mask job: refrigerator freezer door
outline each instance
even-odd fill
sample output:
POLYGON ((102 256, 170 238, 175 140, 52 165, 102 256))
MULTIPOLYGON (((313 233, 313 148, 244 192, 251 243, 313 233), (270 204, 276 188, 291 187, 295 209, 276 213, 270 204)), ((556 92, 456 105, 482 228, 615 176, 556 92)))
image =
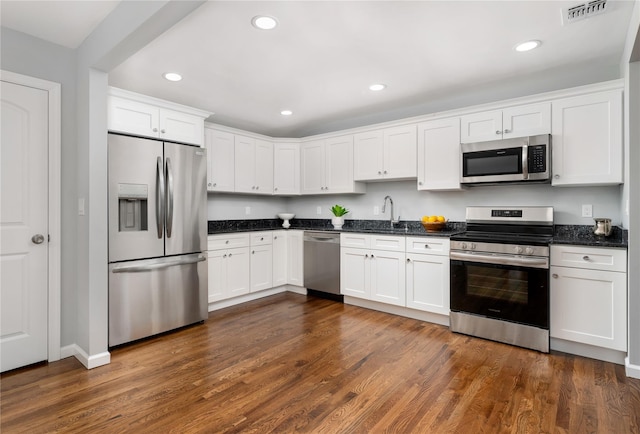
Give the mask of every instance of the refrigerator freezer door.
POLYGON ((166 190, 165 213, 166 217, 165 240, 165 255, 176 255, 206 251, 207 247, 207 193, 206 180, 207 172, 206 149, 198 147, 168 143, 164 144, 166 190))
POLYGON ((108 179, 109 223, 109 262, 164 256, 164 188, 163 149, 162 142, 139 138, 108 134, 108 179))
POLYGON ((195 254, 164 258, 109 264, 109 346, 114 346, 160 333, 207 319, 207 295, 208 275, 206 254, 195 254))

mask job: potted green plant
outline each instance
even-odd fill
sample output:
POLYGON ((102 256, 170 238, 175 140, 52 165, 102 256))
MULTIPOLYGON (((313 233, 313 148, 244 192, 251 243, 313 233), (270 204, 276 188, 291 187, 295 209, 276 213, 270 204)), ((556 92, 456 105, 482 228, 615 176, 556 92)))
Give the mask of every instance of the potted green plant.
POLYGON ((335 204, 331 209, 331 213, 332 212, 334 216, 331 221, 335 229, 341 229, 344 223, 344 217, 349 211, 348 209, 340 205, 335 204))

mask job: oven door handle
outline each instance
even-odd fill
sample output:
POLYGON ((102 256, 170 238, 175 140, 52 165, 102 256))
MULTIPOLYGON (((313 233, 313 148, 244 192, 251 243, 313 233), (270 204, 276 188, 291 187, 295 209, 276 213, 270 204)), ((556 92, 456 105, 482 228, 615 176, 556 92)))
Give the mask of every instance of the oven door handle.
POLYGON ((455 251, 450 251, 450 259, 455 260, 480 263, 488 263, 500 265, 508 265, 535 268, 549 269, 549 262, 548 258, 540 257, 529 257, 506 255, 491 255, 475 253, 470 253, 455 251))

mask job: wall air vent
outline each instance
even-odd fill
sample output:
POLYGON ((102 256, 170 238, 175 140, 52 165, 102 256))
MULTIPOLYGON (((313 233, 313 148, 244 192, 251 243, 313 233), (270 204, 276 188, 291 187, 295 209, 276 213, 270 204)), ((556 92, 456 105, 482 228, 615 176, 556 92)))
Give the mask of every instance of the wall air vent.
POLYGON ((607 0, 594 0, 562 10, 562 24, 564 25, 585 19, 605 12, 606 10, 607 0))

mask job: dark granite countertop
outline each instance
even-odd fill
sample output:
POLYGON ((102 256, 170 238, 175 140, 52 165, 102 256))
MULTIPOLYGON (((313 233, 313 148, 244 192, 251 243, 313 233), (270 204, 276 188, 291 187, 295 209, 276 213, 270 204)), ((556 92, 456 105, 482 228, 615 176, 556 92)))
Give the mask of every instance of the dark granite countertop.
MULTIPOLYGON (((329 219, 293 219, 289 222, 292 226, 288 229, 301 230, 315 230, 337 232, 358 232, 394 235, 448 237, 465 231, 466 222, 448 222, 444 230, 437 232, 427 232, 419 221, 400 221, 391 228, 389 220, 346 220, 342 229, 338 230, 334 229, 329 219)), ((628 248, 628 231, 614 225, 611 235, 607 237, 593 235, 593 226, 579 225, 555 225, 553 238, 550 244, 563 245, 577 245, 599 247, 628 248)), ((258 219, 256 220, 224 220, 208 222, 208 235, 236 232, 275 230, 283 229, 281 219, 258 219)))

